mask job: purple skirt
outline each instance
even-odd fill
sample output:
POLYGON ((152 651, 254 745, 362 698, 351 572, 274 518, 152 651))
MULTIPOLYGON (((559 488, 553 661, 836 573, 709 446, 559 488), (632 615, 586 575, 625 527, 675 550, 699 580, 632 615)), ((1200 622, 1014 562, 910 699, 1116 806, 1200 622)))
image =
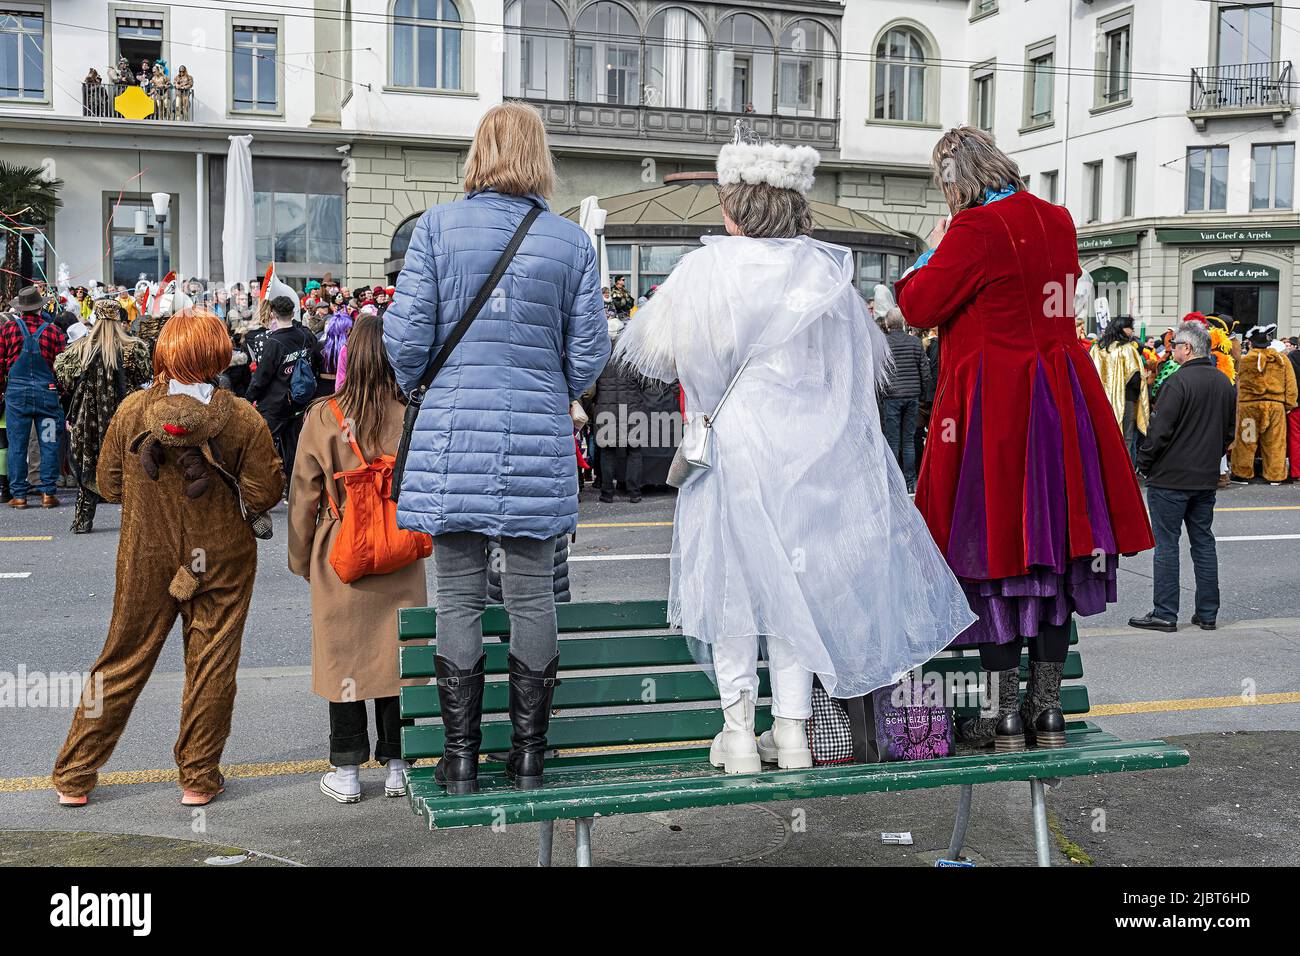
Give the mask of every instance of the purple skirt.
POLYGON ((1024 503, 1027 573, 1009 578, 987 578, 986 506, 983 479, 982 388, 977 378, 954 509, 953 531, 963 530, 961 543, 951 542, 949 559, 978 620, 949 645, 957 648, 984 643, 1001 644, 1038 634, 1040 623, 1063 625, 1071 614, 1095 615, 1117 600, 1117 549, 1107 507, 1095 435, 1072 364, 1067 366, 1073 397, 1075 426, 1083 470, 1085 499, 1095 550, 1093 555, 1069 560, 1068 524, 1061 415, 1053 400, 1041 361, 1036 370, 1027 437, 1024 503))

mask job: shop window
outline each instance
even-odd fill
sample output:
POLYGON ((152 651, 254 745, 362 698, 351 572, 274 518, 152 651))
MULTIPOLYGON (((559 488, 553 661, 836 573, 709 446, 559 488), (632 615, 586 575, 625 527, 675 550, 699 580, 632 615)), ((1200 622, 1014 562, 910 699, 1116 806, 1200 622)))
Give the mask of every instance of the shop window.
POLYGON ((403 258, 406 254, 415 228, 423 213, 411 217, 404 221, 394 233, 390 246, 390 259, 403 258))
MULTIPOLYGON (((640 245, 639 250, 639 272, 637 288, 639 295, 644 295, 649 289, 662 283, 683 255, 699 247, 695 245, 640 245)), ((613 270, 613 261, 610 268, 613 270)))
POLYGON ((148 195, 126 196, 119 203, 117 192, 104 194, 109 241, 106 269, 106 282, 133 288, 142 276, 152 282, 158 279, 158 241, 163 241, 163 270, 170 268, 177 237, 179 200, 173 196, 166 234, 160 237, 151 199, 148 195), (136 234, 137 211, 144 211, 144 234, 136 234))
POLYGON ((254 193, 255 233, 255 254, 259 263, 277 262, 290 265, 329 264, 342 262, 343 200, 342 195, 327 195, 308 193, 258 191, 254 193))
POLYGON ((632 255, 632 246, 628 244, 611 244, 607 243, 605 247, 606 257, 609 269, 609 275, 602 277, 602 285, 612 288, 616 279, 621 276, 626 280, 625 285, 630 289, 632 285, 633 272, 632 255))

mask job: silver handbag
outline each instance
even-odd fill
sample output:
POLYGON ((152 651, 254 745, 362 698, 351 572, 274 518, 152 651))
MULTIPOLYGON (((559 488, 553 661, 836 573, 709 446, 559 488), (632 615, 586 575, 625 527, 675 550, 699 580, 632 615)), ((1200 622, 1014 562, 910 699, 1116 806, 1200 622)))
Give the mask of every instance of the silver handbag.
POLYGON ((702 415, 688 423, 684 431, 682 442, 677 450, 671 463, 666 480, 670 486, 680 489, 710 468, 712 463, 712 434, 715 421, 736 382, 749 363, 748 357, 738 369, 710 415, 702 415))

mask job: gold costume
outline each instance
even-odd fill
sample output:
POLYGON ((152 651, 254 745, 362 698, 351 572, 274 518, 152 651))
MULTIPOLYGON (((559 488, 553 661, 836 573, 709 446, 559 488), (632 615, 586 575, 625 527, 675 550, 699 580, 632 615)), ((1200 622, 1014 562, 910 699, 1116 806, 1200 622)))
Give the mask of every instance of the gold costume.
POLYGON ((1149 392, 1144 374, 1145 366, 1136 340, 1123 343, 1115 342, 1103 350, 1095 344, 1090 353, 1121 429, 1124 425, 1125 397, 1127 383, 1135 373, 1139 374, 1139 392, 1135 410, 1135 424, 1138 431, 1145 435, 1149 424, 1150 410, 1149 392))

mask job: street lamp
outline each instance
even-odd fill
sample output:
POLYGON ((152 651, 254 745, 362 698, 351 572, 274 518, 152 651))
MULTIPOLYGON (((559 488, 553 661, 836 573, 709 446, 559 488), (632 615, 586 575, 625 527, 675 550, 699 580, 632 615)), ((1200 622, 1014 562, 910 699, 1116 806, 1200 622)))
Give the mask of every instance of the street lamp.
POLYGON ((163 291, 161 287, 165 273, 164 266, 165 225, 167 219, 171 195, 166 192, 155 192, 151 196, 159 231, 158 242, 158 262, 157 271, 159 287, 158 292, 160 296, 163 291))

